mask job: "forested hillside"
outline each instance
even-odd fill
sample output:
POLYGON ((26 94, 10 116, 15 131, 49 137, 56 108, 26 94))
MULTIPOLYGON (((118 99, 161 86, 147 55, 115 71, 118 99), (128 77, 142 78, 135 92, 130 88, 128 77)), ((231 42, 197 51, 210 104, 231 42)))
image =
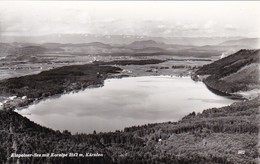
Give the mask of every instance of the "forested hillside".
POLYGON ((259 80, 260 50, 241 50, 234 54, 227 57, 221 59, 213 63, 206 65, 201 68, 196 72, 196 76, 204 76, 202 79, 205 84, 210 87, 217 90, 228 93, 232 93, 240 91, 246 91, 254 89, 259 89, 260 87, 259 80))

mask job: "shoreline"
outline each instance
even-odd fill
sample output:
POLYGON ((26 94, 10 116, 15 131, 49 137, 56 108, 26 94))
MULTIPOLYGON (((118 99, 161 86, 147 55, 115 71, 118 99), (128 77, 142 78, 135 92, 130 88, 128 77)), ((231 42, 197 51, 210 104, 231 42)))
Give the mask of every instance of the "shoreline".
POLYGON ((104 85, 104 81, 110 79, 118 79, 132 77, 154 76, 167 76, 172 77, 189 78, 194 81, 199 81, 203 83, 210 91, 217 95, 226 97, 230 99, 239 100, 243 101, 244 100, 250 100, 248 99, 242 95, 238 94, 226 93, 214 88, 210 86, 202 80, 194 80, 193 76, 192 75, 188 76, 174 75, 145 75, 141 76, 135 75, 128 75, 120 74, 123 72, 118 72, 120 73, 108 74, 104 79, 103 77, 100 84, 96 84, 85 86, 87 87, 77 89, 69 90, 65 92, 61 93, 59 93, 45 97, 30 98, 22 99, 22 97, 12 96, 16 98, 12 99, 11 101, 9 96, 9 100, 5 100, 1 105, 3 109, 0 108, 0 110, 21 110, 27 108, 31 105, 34 105, 51 98, 58 98, 63 95, 65 94, 76 93, 80 91, 83 91, 87 89, 103 87, 104 85))
MULTIPOLYGON (((108 76, 102 83, 102 84, 91 85, 86 87, 87 88, 83 88, 76 90, 72 90, 67 92, 61 93, 56 94, 51 96, 40 98, 30 99, 28 103, 23 104, 23 106, 14 106, 11 110, 15 111, 16 110, 22 110, 29 107, 31 105, 35 105, 39 103, 48 99, 52 99, 59 98, 61 96, 65 94, 76 93, 82 91, 84 91, 88 89, 93 89, 103 87, 104 85, 105 80, 114 79, 120 79, 124 78, 139 77, 171 77, 186 78, 190 78, 190 76, 186 76, 172 75, 153 75, 135 76, 131 76, 127 75, 123 76, 115 74, 115 76, 108 76)), ((14 101, 16 100, 21 100, 21 97, 17 97, 15 98, 8 103, 16 102, 14 101)), ((9 110, 7 109, 2 109, 5 110, 9 110)), ((5 104, 4 102, 3 105, 5 104)))
MULTIPOLYGON (((83 92, 87 93, 89 90, 100 89, 100 87, 106 86, 106 80, 119 81, 119 82, 123 79, 132 79, 138 81, 139 77, 143 80, 150 80, 150 78, 159 79, 162 81, 173 80, 177 80, 182 83, 183 82, 190 82, 188 83, 194 85, 194 87, 199 86, 203 87, 203 89, 207 90, 207 92, 211 94, 215 94, 210 92, 205 86, 202 82, 196 82, 196 83, 189 77, 184 77, 165 75, 160 75, 156 76, 134 76, 115 78, 106 78, 103 85, 94 86, 85 88, 85 89, 74 91, 69 92, 49 97, 47 97, 27 106, 16 108, 14 111, 28 118, 32 121, 38 122, 39 123, 40 122, 36 119, 30 118, 34 116, 28 116, 30 115, 34 115, 34 112, 30 110, 26 110, 32 105, 33 107, 29 109, 35 108, 35 104, 37 108, 37 104, 42 102, 42 104, 48 104, 48 102, 43 102, 47 100, 56 101, 57 104, 63 104, 57 102, 60 97, 62 96, 69 97, 74 95, 82 95, 83 92)), ((185 116, 194 111, 197 113, 197 112, 201 112, 205 109, 217 107, 223 107, 231 104, 235 101, 228 100, 228 98, 221 98, 224 99, 230 103, 211 105, 207 105, 207 107, 202 107, 194 109, 188 110, 177 117, 174 116, 169 118, 165 115, 167 117, 161 117, 161 119, 156 121, 154 120, 147 121, 143 121, 138 123, 137 122, 122 126, 118 128, 113 127, 112 130, 113 132, 117 130, 122 130, 127 127, 136 126, 140 125, 141 126, 148 123, 151 124, 158 123, 162 123, 172 121, 177 121, 181 119, 185 116)), ((78 132, 79 133, 84 133, 89 134, 94 131, 92 129, 92 131, 88 129, 77 131, 75 133, 74 129, 70 129, 66 128, 66 130, 68 130, 72 133, 74 134, 78 132)), ((53 128, 56 130, 63 130, 61 127, 59 128, 49 125, 49 126, 45 124, 41 124, 41 125, 51 127, 49 128, 53 128)), ((100 132, 108 132, 111 128, 110 126, 110 129, 105 128, 102 130, 98 129, 94 129, 100 132)), ((173 103, 169 112, 175 112, 173 111, 178 109, 174 108, 174 104, 173 103)), ((77 110, 76 104, 74 105, 70 105, 70 107, 74 107, 75 111, 76 112, 80 110, 77 110)), ((140 108, 140 110, 145 109, 143 110, 152 109, 148 107, 147 107, 145 108, 140 108)), ((219 99, 215 97, 221 97, 216 95, 213 100, 219 99)), ((175 85, 174 81, 170 84, 175 85)), ((103 93, 100 97, 101 99, 102 95, 104 97, 103 93)), ((115 86, 116 89, 119 86, 115 86)), ((185 109, 187 108, 183 107, 181 108, 185 109)), ((57 108, 51 108, 54 110, 57 108)), ((62 114, 62 109, 61 111, 61 115, 64 115, 62 114)), ((66 124, 64 124, 64 127, 66 127, 66 124)), ((180 92, 183 93, 183 91, 180 92)), ((86 99, 85 96, 84 99, 86 99)), ((171 104, 170 101, 169 104, 171 104)), ((61 125, 63 125, 62 122, 61 125)), ((174 91, 173 89, 172 92, 174 91)), ((106 108, 109 109, 111 108, 106 108)))
MULTIPOLYGON (((118 79, 132 77, 141 77, 152 76, 157 77, 161 76, 174 77, 185 78, 189 78, 194 81, 195 81, 192 77, 192 76, 171 75, 145 75, 141 76, 116 74, 118 73, 114 74, 111 74, 109 75, 105 78, 103 78, 100 84, 89 85, 84 88, 69 90, 65 92, 61 93, 59 93, 45 97, 29 98, 28 100, 27 98, 22 101, 22 97, 18 97, 14 96, 12 97, 16 97, 12 100, 5 100, 8 102, 2 104, 3 108, 6 105, 8 106, 8 104, 17 104, 11 108, 4 109, 6 108, 1 109, 3 110, 21 110, 27 108, 31 105, 34 105, 39 103, 48 99, 57 98, 65 94, 76 93, 80 91, 84 91, 87 89, 103 87, 104 85, 105 80, 114 79, 118 79)), ((231 99, 238 100, 249 100, 241 95, 226 93, 223 92, 219 90, 213 88, 208 85, 203 81, 199 81, 201 82, 212 92, 217 95, 226 97, 231 99)))
MULTIPOLYGON (((208 76, 204 78, 202 77, 203 78, 199 78, 197 74, 194 74, 190 76, 193 81, 198 81, 203 82, 206 87, 212 92, 218 95, 230 98, 230 99, 239 100, 249 100, 249 99, 242 95, 237 93, 232 93, 224 92, 219 89, 213 87, 208 84, 205 80, 208 76)), ((257 97, 258 96, 251 98, 253 99, 257 97)))
POLYGON ((124 75, 121 68, 119 67, 120 63, 123 65, 138 65, 142 62, 142 65, 156 64, 161 63, 166 61, 162 60, 156 60, 150 59, 148 60, 143 60, 139 61, 133 60, 113 61, 109 62, 99 62, 87 64, 66 66, 61 67, 46 71, 43 71, 37 74, 33 75, 26 75, 24 76, 6 79, 0 81, 0 94, 6 98, 4 102, 0 107, 0 109, 5 110, 13 110, 18 107, 18 108, 27 106, 37 101, 57 95, 63 94, 68 92, 77 91, 91 87, 95 87, 102 86, 105 80, 109 78, 119 78, 130 75, 124 75), (40 83, 37 85, 33 84, 32 80, 40 83), (23 100, 22 97, 27 97, 23 100), (16 101, 14 102, 14 98, 16 101), (21 84, 19 83, 24 82, 21 84))
POLYGON ((235 94, 231 93, 223 92, 208 85, 207 83, 203 82, 208 89, 212 92, 218 95, 226 97, 231 99, 238 100, 248 100, 247 98, 242 96, 243 95, 235 94))
MULTIPOLYGON (((117 79, 132 77, 143 77, 139 75, 129 74, 131 75, 123 74, 122 75, 123 71, 120 67, 116 67, 109 65, 105 62, 101 62, 96 65, 100 66, 104 66, 99 64, 103 64, 106 66, 116 68, 120 70, 120 72, 108 73, 102 76, 98 84, 91 84, 84 87, 78 88, 74 88, 70 90, 66 87, 64 92, 51 95, 45 97, 27 98, 22 101, 22 97, 17 97, 12 100, 10 100, 6 103, 3 104, 3 110, 11 110, 13 111, 18 110, 22 110, 29 107, 30 105, 34 105, 51 98, 58 98, 63 95, 86 90, 92 88, 96 88, 104 86, 104 81, 110 79, 119 78, 117 79), (10 109, 9 105, 10 106, 9 104, 16 104, 14 105, 10 105, 12 106, 10 109), (4 107, 8 106, 5 109, 4 107)), ((179 78, 185 77, 189 78, 194 81, 198 81, 203 82, 204 85, 212 92, 217 95, 223 96, 231 99, 240 100, 249 100, 244 97, 239 95, 238 95, 227 93, 221 91, 211 87, 206 83, 202 80, 196 80, 196 78, 194 78, 194 75, 182 76, 181 74, 171 75, 164 75, 159 74, 155 75, 142 75, 145 76, 158 76, 181 77, 179 78)), ((125 65, 125 63, 130 61, 123 61, 123 65, 125 65)), ((152 61, 148 61, 148 66, 151 62, 152 61)), ((136 61, 133 61, 134 65, 136 64, 136 61)), ((115 61, 115 63, 121 62, 119 61, 115 61)), ((84 66, 85 64, 83 65, 76 65, 79 66, 84 66)), ((42 72, 38 74, 36 74, 36 76, 42 73, 42 72)), ((195 73, 194 69, 192 73, 195 73)), ((48 73, 49 71, 51 72, 53 70, 49 70, 48 73)), ((108 63, 113 63, 113 61, 108 63)), ((64 66, 64 67, 68 67, 69 66, 64 66)), ((59 67, 62 68, 64 68, 63 67, 59 67)), ((154 61, 157 62, 159 61, 154 61)))
MULTIPOLYGON (((127 70, 123 67, 133 65, 138 67, 140 66, 147 65, 147 69, 152 68, 154 64, 158 64, 163 63, 169 60, 147 59, 138 61, 136 60, 119 60, 107 62, 98 61, 93 63, 78 65, 73 65, 60 67, 45 71, 32 75, 27 75, 13 78, 5 79, 0 81, 0 94, 6 98, 4 102, 0 107, 0 110, 13 110, 16 108, 23 108, 47 98, 54 96, 58 96, 65 93, 71 92, 75 92, 86 89, 89 87, 97 87, 102 86, 105 80, 111 78, 138 77, 139 75, 145 76, 156 76, 165 75, 183 77, 187 76, 182 74, 184 73, 176 72, 170 75, 167 73, 160 74, 159 72, 148 72, 144 70, 143 75, 138 72, 134 72, 127 70), (67 74, 77 74, 73 77, 68 76, 64 80, 64 82, 56 86, 60 88, 59 92, 58 90, 51 85, 49 87, 54 89, 54 92, 50 89, 45 87, 47 89, 40 89, 49 83, 48 76, 53 77, 52 72, 58 76, 57 80, 55 79, 55 81, 59 80, 60 74, 66 74, 65 72, 69 72, 67 74), (37 91, 37 87, 30 92, 28 92, 34 85, 30 84, 30 81, 35 81, 39 82, 39 77, 43 83, 39 86, 37 91), (88 70, 86 75, 81 70, 86 66, 91 68, 88 70), (15 88, 11 90, 12 94, 8 93, 8 87, 4 87, 10 85, 11 82, 11 88, 15 88), (77 67, 80 69, 71 73, 70 68, 77 67), (104 69, 111 69, 111 71, 106 72, 99 70, 104 67, 107 67, 104 69), (27 95, 35 92, 40 92, 34 96, 27 95), (23 82, 22 87, 20 86, 16 87, 15 85, 20 84, 18 83, 23 82), (10 97, 15 97, 15 101, 10 99, 10 97), (73 81, 69 80, 74 77, 73 81), (64 85, 63 88, 59 86, 64 85), (25 100, 21 98, 26 97, 25 100), (28 88, 29 85, 33 86, 28 88), (44 83, 45 80, 48 83, 44 83)), ((190 68, 184 68, 179 69, 184 72, 192 69, 190 68)), ((55 85, 56 82, 51 83, 55 85)), ((160 69, 159 65, 157 69, 160 69)))

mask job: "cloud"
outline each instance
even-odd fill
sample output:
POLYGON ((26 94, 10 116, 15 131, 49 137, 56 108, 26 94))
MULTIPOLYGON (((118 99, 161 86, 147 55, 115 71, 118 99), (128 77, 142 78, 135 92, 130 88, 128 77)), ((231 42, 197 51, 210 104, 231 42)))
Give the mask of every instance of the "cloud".
POLYGON ((208 20, 203 26, 201 29, 203 31, 203 35, 212 35, 216 33, 217 26, 217 22, 216 22, 212 20, 208 20))
POLYGON ((225 30, 231 31, 235 31, 239 28, 233 26, 233 25, 228 24, 225 26, 225 30))
POLYGON ((216 21, 210 20, 206 22, 204 26, 204 29, 210 29, 214 28, 214 26, 218 23, 214 22, 216 21))
POLYGON ((190 31, 195 31, 199 30, 199 28, 198 24, 185 24, 187 25, 183 25, 182 29, 183 27, 183 30, 190 31))
POLYGON ((192 2, 175 3, 177 2, 168 2, 160 3, 160 7, 153 2, 133 2, 135 1, 120 3, 122 2, 107 2, 108 6, 96 2, 83 2, 79 1, 75 2, 34 2, 0 2, 0 31, 2 34, 25 35, 42 35, 56 33, 83 33, 117 35, 145 35, 166 37, 171 36, 186 36, 190 37, 201 36, 217 36, 230 35, 234 36, 243 34, 245 36, 252 31, 259 32, 259 23, 252 19, 252 12, 257 19, 259 14, 256 6, 251 4, 247 8, 244 3, 239 5, 219 6, 213 6, 212 3, 203 2, 202 5, 186 5, 192 2), (215 14, 221 9, 222 12, 215 14), (240 8, 244 8, 243 12, 240 8))

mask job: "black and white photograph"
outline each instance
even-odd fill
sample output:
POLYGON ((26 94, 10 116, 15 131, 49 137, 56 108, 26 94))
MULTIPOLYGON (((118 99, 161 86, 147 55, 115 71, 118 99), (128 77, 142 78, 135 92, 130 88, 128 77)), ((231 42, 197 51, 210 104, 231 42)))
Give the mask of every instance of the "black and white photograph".
POLYGON ((22 0, 18 1, 0 1, 0 164, 7 164, 260 164, 260 136, 259 132, 260 122, 260 1, 254 1, 83 1, 22 0))

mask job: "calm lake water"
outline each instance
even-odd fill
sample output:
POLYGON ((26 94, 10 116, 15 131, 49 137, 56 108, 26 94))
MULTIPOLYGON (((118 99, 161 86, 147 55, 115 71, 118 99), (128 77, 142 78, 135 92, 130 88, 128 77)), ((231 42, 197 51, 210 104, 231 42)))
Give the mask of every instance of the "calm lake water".
POLYGON ((104 87, 88 89, 74 93, 65 94, 57 98, 48 99, 17 112, 35 122, 47 127, 53 128, 55 130, 63 130, 67 129, 73 133, 78 132, 91 133, 95 130, 98 132, 105 132, 118 130, 122 130, 126 127, 134 125, 140 125, 150 123, 172 121, 176 121, 180 119, 184 116, 194 111, 197 113, 202 111, 208 108, 225 106, 236 101, 228 98, 216 95, 207 89, 205 85, 201 82, 195 82, 189 78, 174 77, 166 76, 150 76, 148 77, 133 77, 118 79, 111 79, 105 80, 104 87))

